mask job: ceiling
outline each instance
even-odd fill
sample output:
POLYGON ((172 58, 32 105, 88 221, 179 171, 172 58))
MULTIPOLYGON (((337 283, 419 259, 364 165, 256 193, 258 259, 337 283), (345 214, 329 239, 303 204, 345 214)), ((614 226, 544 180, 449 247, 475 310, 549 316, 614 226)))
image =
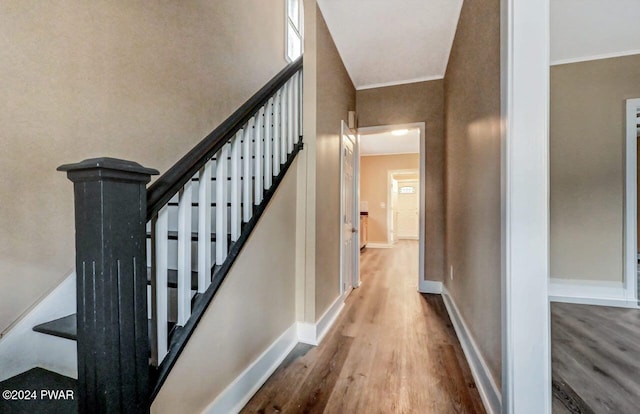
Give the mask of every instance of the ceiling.
MULTIPOLYGON (((462 0, 317 0, 347 70, 357 89, 362 89, 443 78, 445 73, 462 5, 462 0)), ((559 64, 640 53, 640 0, 550 0, 550 64, 559 64)))
POLYGON ((400 154, 411 153, 419 153, 420 149, 419 141, 420 133, 420 129, 411 129, 406 135, 400 136, 395 136, 388 132, 360 136, 360 155, 364 156, 369 155, 400 154))
POLYGON ((550 8, 551 32, 551 64, 558 64, 640 53, 640 0, 551 0, 550 8))
POLYGON ((360 89, 443 78, 444 76, 463 0, 317 0, 347 70, 356 88, 360 89))

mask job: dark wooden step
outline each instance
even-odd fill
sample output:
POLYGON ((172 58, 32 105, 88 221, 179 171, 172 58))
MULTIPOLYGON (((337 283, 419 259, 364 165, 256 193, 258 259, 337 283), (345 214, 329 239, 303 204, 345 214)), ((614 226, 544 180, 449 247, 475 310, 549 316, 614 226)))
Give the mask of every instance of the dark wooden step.
MULTIPOLYGON (((178 288, 178 271, 174 269, 168 269, 168 288, 178 288)), ((191 290, 197 290, 198 284, 198 272, 192 269, 191 276, 191 290)), ((149 266, 147 269, 147 284, 151 285, 151 269, 149 266)))
POLYGON ((76 314, 72 314, 67 316, 44 323, 33 327, 33 331, 72 340, 77 340, 77 323, 76 314))
MULTIPOLYGON (((77 314, 73 314, 38 325, 32 328, 33 331, 54 336, 76 341, 77 339, 77 314)), ((175 321, 168 321, 168 332, 170 332, 169 339, 169 344, 173 334, 173 332, 177 326, 175 321)), ((201 296, 202 295, 197 293, 192 297, 191 304, 192 308, 201 296)), ((149 332, 151 332, 151 327, 149 327, 149 332)), ((147 321, 151 324, 151 320, 147 321)), ((1 410, 0 413, 4 413, 1 410)))
MULTIPOLYGON (((178 231, 168 231, 168 240, 178 240, 178 231)), ((198 241, 198 233, 196 232, 192 232, 191 235, 191 240, 195 242, 198 241)), ((214 242, 216 241, 216 235, 213 231, 211 234, 211 241, 214 242)), ((146 234, 146 238, 149 239, 151 238, 151 232, 147 232, 146 234)))
POLYGON ((27 414, 46 413, 67 414, 78 413, 77 400, 77 380, 40 368, 34 368, 1 382, 0 383, 0 393, 7 391, 23 391, 35 392, 35 399, 14 399, 0 398, 0 413, 27 414), (47 393, 42 396, 41 392, 47 393))
MULTIPOLYGON (((168 205, 172 207, 176 207, 180 205, 179 204, 178 202, 169 202, 168 205)), ((199 202, 192 202, 192 207, 197 207, 199 206, 199 202)), ((211 205, 212 207, 216 207, 216 203, 212 201, 211 205)), ((227 207, 231 207, 231 203, 229 201, 227 204, 227 207)), ((240 205, 243 205, 243 203, 240 203, 240 205)))
MULTIPOLYGON (((191 179, 192 181, 197 182, 199 181, 199 177, 195 177, 191 179)), ((215 181, 216 181, 216 177, 215 176, 210 180, 215 181)), ((227 181, 231 181, 231 177, 227 177, 227 181)), ((240 177, 240 180, 243 181, 244 179, 244 177, 240 177)), ((254 180, 255 180, 255 176, 252 176, 251 179, 254 180)))

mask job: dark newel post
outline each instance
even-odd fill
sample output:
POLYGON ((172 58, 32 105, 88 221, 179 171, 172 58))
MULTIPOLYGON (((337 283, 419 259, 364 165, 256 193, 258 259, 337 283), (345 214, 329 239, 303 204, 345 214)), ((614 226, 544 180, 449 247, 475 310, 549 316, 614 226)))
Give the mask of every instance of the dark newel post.
POLYGON ((134 162, 108 158, 97 158, 61 166, 58 170, 67 172, 68 178, 74 182, 75 206, 77 294, 78 399, 80 413, 149 413, 149 344, 147 318, 147 296, 145 227, 146 219, 146 185, 156 170, 145 168, 134 162))

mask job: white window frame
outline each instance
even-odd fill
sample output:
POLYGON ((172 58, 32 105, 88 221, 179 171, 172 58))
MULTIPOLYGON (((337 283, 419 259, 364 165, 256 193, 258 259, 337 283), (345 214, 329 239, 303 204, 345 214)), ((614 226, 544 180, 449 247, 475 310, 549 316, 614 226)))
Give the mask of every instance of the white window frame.
POLYGON ((299 28, 295 22, 291 20, 289 10, 290 0, 284 0, 285 2, 285 58, 287 62, 292 62, 300 56, 302 55, 304 43, 303 42, 303 29, 304 23, 303 4, 303 0, 292 0, 298 4, 298 16, 299 28), (300 54, 296 56, 290 55, 289 46, 289 40, 292 35, 298 38, 300 43, 300 54))

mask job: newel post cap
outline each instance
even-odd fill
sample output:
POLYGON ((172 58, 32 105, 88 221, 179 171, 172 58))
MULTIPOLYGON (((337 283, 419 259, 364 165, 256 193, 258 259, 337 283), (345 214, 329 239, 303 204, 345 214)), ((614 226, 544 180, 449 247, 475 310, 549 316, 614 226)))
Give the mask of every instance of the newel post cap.
POLYGON ((142 182, 150 182, 150 176, 159 174, 158 170, 144 167, 137 162, 107 157, 87 159, 77 163, 65 164, 57 168, 57 171, 66 171, 69 179, 74 182, 85 181, 116 180, 142 182))

